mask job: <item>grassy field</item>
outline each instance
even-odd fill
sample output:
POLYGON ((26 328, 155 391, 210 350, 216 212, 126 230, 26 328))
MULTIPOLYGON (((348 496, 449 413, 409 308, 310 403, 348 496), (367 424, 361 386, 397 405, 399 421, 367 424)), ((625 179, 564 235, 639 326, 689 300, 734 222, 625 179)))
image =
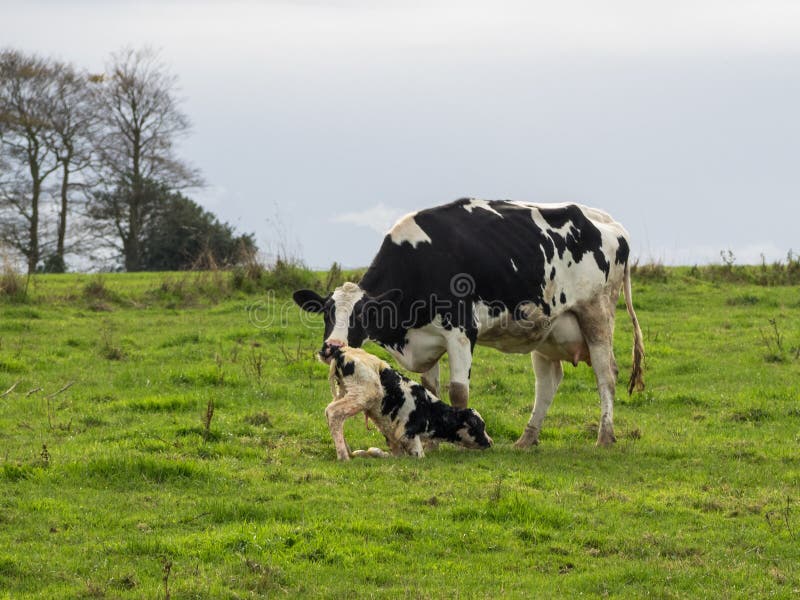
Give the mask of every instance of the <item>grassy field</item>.
MULTIPOLYGON (((797 286, 768 287, 705 281, 687 269, 660 270, 658 276, 634 278, 634 299, 647 346, 646 392, 628 398, 624 392, 632 340, 629 319, 620 308, 615 343, 621 372, 615 416, 618 442, 612 449, 595 448, 599 403, 590 368, 569 366, 536 449, 521 452, 511 447, 527 421, 534 395, 529 357, 477 349, 470 405, 480 410, 497 445, 484 453, 443 446, 423 459, 359 460, 338 464, 322 411, 329 400, 325 366, 313 359, 322 337, 319 320, 302 316, 285 294, 245 293, 227 288, 221 273, 38 277, 31 281, 26 301, 0 301, 0 598, 255 598, 260 597, 411 598, 564 597, 748 598, 800 596, 800 298, 797 286)), ((345 429, 352 448, 385 445, 379 435, 354 418, 345 429)))

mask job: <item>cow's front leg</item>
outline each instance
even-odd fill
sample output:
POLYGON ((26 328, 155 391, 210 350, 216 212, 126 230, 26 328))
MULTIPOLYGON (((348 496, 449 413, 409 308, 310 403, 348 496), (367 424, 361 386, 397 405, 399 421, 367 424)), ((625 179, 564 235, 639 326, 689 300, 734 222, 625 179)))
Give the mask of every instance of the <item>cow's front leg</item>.
POLYGON ((421 380, 424 387, 433 394, 439 398, 439 388, 440 384, 439 373, 439 362, 438 361, 427 371, 422 374, 421 380))
POLYGON ((337 454, 338 460, 350 460, 350 453, 344 437, 343 428, 344 421, 364 410, 364 406, 362 401, 358 397, 351 394, 348 394, 343 397, 332 402, 326 407, 325 412, 331 434, 333 439, 337 454))
POLYGON ((543 421, 555 395, 559 385, 563 378, 563 369, 560 361, 550 359, 534 350, 532 354, 532 360, 535 377, 535 400, 531 417, 522 435, 514 446, 518 448, 527 448, 538 443, 538 439, 543 421))
POLYGON ((447 350, 449 358, 450 372, 449 392, 450 404, 457 408, 467 408, 469 399, 469 383, 472 358, 472 345, 469 338, 463 331, 453 329, 447 343, 447 350))

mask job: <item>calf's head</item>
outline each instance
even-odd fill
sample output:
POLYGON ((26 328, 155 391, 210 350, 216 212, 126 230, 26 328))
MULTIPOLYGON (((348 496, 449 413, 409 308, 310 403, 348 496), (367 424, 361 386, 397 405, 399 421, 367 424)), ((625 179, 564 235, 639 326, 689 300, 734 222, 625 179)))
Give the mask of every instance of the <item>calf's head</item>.
POLYGON ((485 426, 485 422, 478 412, 473 409, 458 409, 456 415, 457 423, 455 444, 471 449, 485 449, 493 446, 493 441, 486 432, 485 426))
POLYGON ((294 292, 293 297, 295 303, 307 312, 323 315, 324 321, 323 347, 321 353, 328 353, 331 347, 346 345, 359 348, 372 332, 392 324, 397 320, 397 305, 403 294, 398 290, 392 290, 375 297, 370 296, 355 283, 346 282, 324 298, 312 290, 305 289, 294 292))

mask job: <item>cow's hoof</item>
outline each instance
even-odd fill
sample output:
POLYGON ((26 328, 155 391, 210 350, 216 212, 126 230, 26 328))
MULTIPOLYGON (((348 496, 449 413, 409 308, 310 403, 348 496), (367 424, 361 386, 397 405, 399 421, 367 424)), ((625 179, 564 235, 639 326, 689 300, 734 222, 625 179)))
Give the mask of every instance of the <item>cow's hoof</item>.
POLYGON ((617 441, 615 436, 612 431, 611 433, 605 432, 600 432, 596 445, 600 447, 611 447, 617 441))
POLYGON ((513 446, 518 449, 525 449, 529 448, 533 446, 538 446, 539 442, 537 438, 523 434, 514 444, 513 446))

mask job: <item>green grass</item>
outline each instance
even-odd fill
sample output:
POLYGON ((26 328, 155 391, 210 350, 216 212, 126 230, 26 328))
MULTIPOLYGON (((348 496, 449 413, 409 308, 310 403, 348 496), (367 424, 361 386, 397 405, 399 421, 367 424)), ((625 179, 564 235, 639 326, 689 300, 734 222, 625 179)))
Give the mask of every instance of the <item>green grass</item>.
MULTIPOLYGON (((657 276, 634 281, 634 296, 647 350, 646 392, 629 397, 624 392, 633 336, 624 309, 620 307, 615 345, 621 373, 615 415, 618 443, 609 450, 594 447, 599 405, 590 368, 569 366, 536 449, 521 452, 511 447, 527 421, 534 395, 529 358, 477 348, 470 404, 480 410, 497 445, 486 452, 461 451, 446 445, 422 459, 337 461, 322 411, 329 400, 326 368, 313 358, 323 336, 318 319, 302 318, 285 293, 253 295, 218 285, 217 275, 141 274, 36 276, 30 281, 27 298, 0 302, 0 393, 18 383, 0 402, 0 598, 165 598, 165 572, 172 598, 346 597, 350 598, 559 597, 588 596, 680 598, 798 597, 800 590, 800 294, 798 289, 698 280, 689 269, 666 269, 657 276), (203 422, 211 399, 215 411, 207 432, 203 422)), ((351 447, 385 446, 379 434, 354 418, 345 427, 351 447)))

